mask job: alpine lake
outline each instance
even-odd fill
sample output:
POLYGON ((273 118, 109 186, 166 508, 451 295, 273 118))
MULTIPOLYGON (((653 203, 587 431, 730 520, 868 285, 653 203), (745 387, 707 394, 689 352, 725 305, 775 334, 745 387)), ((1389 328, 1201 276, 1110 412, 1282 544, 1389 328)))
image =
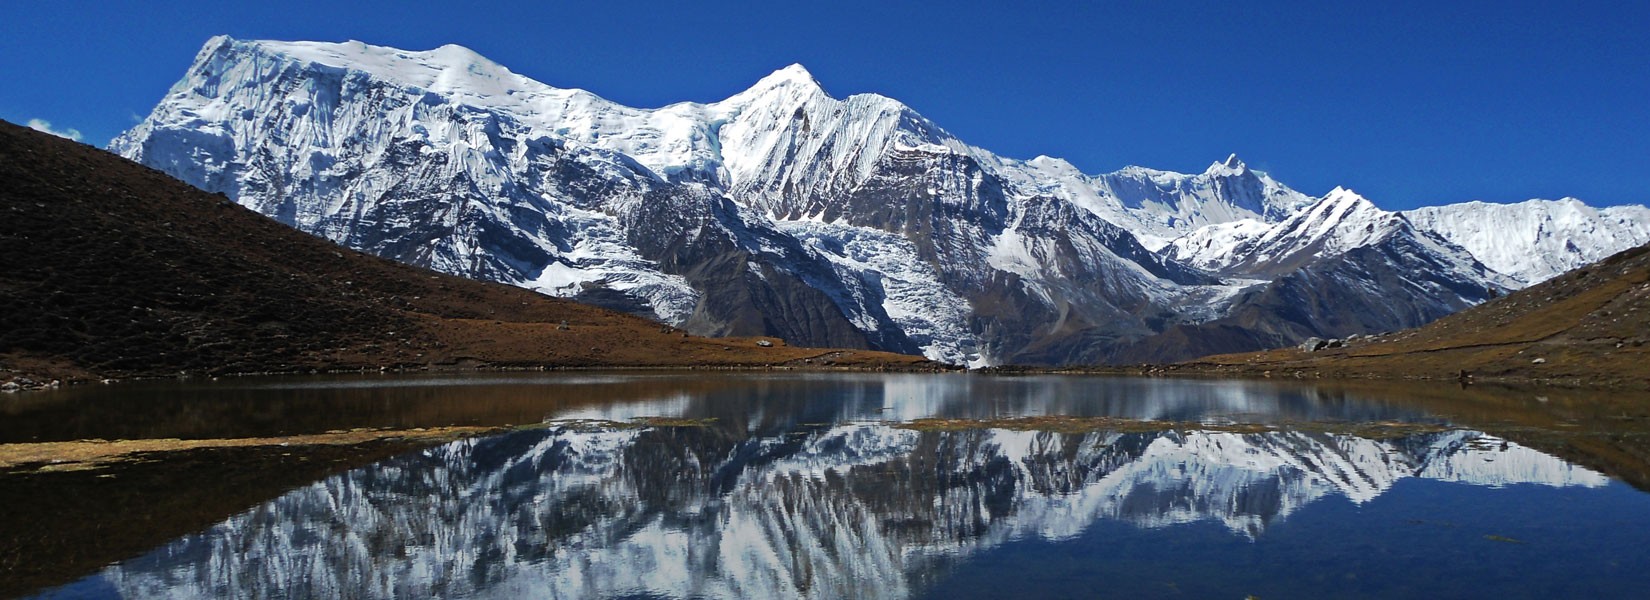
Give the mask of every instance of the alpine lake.
POLYGON ((0 596, 55 598, 1392 598, 1643 598, 1650 592, 1650 400, 1641 393, 1391 384, 955 374, 733 373, 678 371, 256 377, 89 385, 0 398, 0 596))

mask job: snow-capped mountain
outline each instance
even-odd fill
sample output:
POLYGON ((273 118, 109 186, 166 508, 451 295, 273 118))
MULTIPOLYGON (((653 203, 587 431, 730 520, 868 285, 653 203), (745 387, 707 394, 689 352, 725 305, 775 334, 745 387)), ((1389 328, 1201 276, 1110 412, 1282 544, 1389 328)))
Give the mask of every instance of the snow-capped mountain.
POLYGON ((1085 176, 1067 161, 1042 156, 1016 165, 1021 168, 1010 170, 1010 177, 1024 183, 1025 187, 1042 191, 1071 202, 1129 230, 1145 245, 1156 251, 1175 238, 1206 225, 1242 220, 1276 221, 1312 203, 1315 199, 1289 188, 1262 172, 1252 170, 1234 154, 1225 160, 1213 163, 1201 174, 1191 175, 1132 166, 1113 173, 1096 176, 1085 176))
POLYGON ((1134 354, 1155 360, 1168 360, 1199 347, 1214 351, 1240 351, 1252 346, 1275 347, 1309 336, 1340 337, 1358 333, 1393 330, 1436 319, 1520 287, 1519 281, 1483 266, 1470 252, 1412 224, 1404 214, 1385 211, 1351 190, 1337 188, 1323 198, 1280 221, 1270 224, 1250 219, 1206 226, 1173 241, 1163 251, 1170 258, 1228 277, 1265 280, 1237 299, 1222 317, 1199 324, 1178 326, 1169 335, 1144 339, 1134 354))
POLYGON ((1016 540, 1067 540, 1106 520, 1150 530, 1197 522, 1219 523, 1237 536, 1256 538, 1312 503, 1335 496, 1359 504, 1372 502, 1404 478, 1420 478, 1474 485, 1603 486, 1605 476, 1499 438, 1466 430, 1379 439, 1298 431, 1246 434, 1200 431, 1064 434, 994 430, 919 432, 869 422, 738 433, 717 428, 598 431, 562 426, 446 445, 319 481, 107 570, 98 576, 127 597, 262 597, 272 592, 305 597, 691 597, 900 598, 916 595, 953 565, 1016 540))
POLYGON ((1471 202, 1416 209, 1403 213, 1414 224, 1468 250, 1488 267, 1517 279, 1520 287, 1532 285, 1626 249, 1650 243, 1650 208, 1635 205, 1595 208, 1573 198, 1558 200, 1531 200, 1514 204, 1471 202))
POLYGON ((1172 241, 1165 249, 1169 257, 1210 271, 1233 274, 1274 276, 1290 272, 1320 258, 1344 255, 1349 251, 1382 243, 1396 236, 1409 237, 1426 246, 1434 254, 1448 258, 1462 268, 1478 270, 1478 278, 1493 277, 1480 265, 1474 266, 1474 255, 1427 232, 1418 230, 1402 214, 1381 210, 1367 199, 1348 189, 1336 188, 1320 200, 1273 224, 1247 219, 1207 226, 1172 241))
MULTIPOLYGON (((1053 363, 1138 360, 1144 343, 1153 357, 1185 358, 1202 349, 1150 342, 1168 332, 1229 318, 1267 285, 1326 262, 1351 263, 1350 271, 1395 271, 1439 265, 1450 269, 1421 278, 1451 279, 1462 289, 1489 290, 1503 284, 1432 237, 1312 233, 1341 245, 1297 248, 1288 260, 1260 270, 1222 268, 1223 258, 1194 258, 1187 236, 1219 237, 1203 226, 1256 230, 1296 220, 1327 201, 1300 194, 1232 156, 1195 175, 1136 168, 1089 176, 1058 158, 1008 159, 969 145, 894 99, 869 93, 833 98, 799 65, 783 68, 723 101, 641 109, 622 106, 582 90, 557 88, 526 78, 457 45, 416 53, 359 43, 253 42, 219 37, 208 41, 186 74, 143 122, 111 143, 112 150, 309 232, 357 249, 451 273, 504 282, 644 315, 706 335, 775 335, 796 344, 887 349, 973 365, 1012 362, 1053 363), (1416 243, 1379 252, 1351 252, 1398 236, 1416 243), (1403 264, 1364 265, 1362 259, 1403 264)), ((1481 299, 1470 294, 1434 300, 1435 285, 1357 286, 1334 292, 1360 305, 1405 306, 1370 324, 1278 323, 1276 317, 1251 309, 1226 344, 1249 350, 1320 330, 1411 327, 1481 299)), ((1295 286, 1298 293, 1321 294, 1324 287, 1295 286)))

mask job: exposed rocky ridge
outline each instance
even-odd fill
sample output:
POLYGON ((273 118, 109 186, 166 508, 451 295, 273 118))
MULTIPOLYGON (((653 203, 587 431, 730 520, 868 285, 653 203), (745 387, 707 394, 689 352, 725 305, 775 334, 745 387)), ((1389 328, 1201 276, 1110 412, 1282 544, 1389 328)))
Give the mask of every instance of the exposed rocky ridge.
POLYGON ((954 363, 1062 363, 1195 357, 1211 348, 1252 349, 1291 343, 1307 332, 1378 331, 1415 326, 1506 289, 1506 278, 1482 268, 1465 250, 1399 222, 1397 235, 1296 234, 1348 243, 1302 247, 1232 267, 1175 254, 1179 238, 1247 222, 1261 228, 1320 224, 1302 216, 1336 197, 1315 200, 1230 157, 1193 176, 1134 167, 1092 177, 1055 158, 1014 161, 968 145, 895 100, 870 93, 834 99, 801 66, 786 67, 722 102, 637 109, 532 81, 455 45, 419 53, 351 43, 249 42, 219 37, 208 42, 189 71, 145 121, 110 144, 112 149, 314 234, 373 253, 455 274, 508 283, 639 314, 708 335, 775 335, 797 343, 908 351, 954 363), (1357 320, 1325 310, 1269 315, 1268 294, 1310 304, 1382 308, 1357 320), (1412 273, 1415 284, 1370 288, 1367 272, 1412 273), (1423 253, 1376 265, 1398 250, 1423 253), (1182 345, 1188 329, 1204 342, 1182 345))
POLYGON ((1197 245, 1185 237, 1170 246, 1168 255, 1239 277, 1270 278, 1269 282, 1252 288, 1236 298, 1226 315, 1203 324, 1176 326, 1168 334, 1147 338, 1120 354, 1118 362, 1173 362, 1201 352, 1213 354, 1288 346, 1310 337, 1335 338, 1401 329, 1407 324, 1423 324, 1500 296, 1519 283, 1480 264, 1470 253, 1412 225, 1404 215, 1381 210, 1350 191, 1338 189, 1318 203, 1270 227, 1236 228, 1238 241, 1226 247, 1197 245))
POLYGON ((1405 254, 1439 260, 1439 267, 1414 272, 1421 277, 1437 276, 1454 282, 1489 282, 1502 291, 1519 283, 1484 266, 1467 250, 1453 244, 1434 233, 1415 226, 1403 213, 1385 211, 1351 190, 1336 188, 1322 199, 1271 225, 1245 221, 1204 228, 1174 241, 1164 249, 1167 256, 1210 271, 1230 276, 1278 278, 1330 258, 1342 256, 1357 250, 1407 244, 1405 254))
POLYGON ((1230 373, 1357 377, 1392 377, 1448 379, 1466 382, 1496 380, 1528 381, 1593 386, 1650 387, 1644 364, 1650 359, 1650 249, 1649 245, 1632 249, 1542 283, 1440 319, 1422 328, 1356 341, 1342 348, 1309 352, 1292 349, 1211 357, 1183 366, 1187 370, 1230 373))
MULTIPOLYGON (((819 356, 828 351, 757 344, 758 339, 715 340, 693 337, 646 320, 512 287, 439 274, 362 254, 298 232, 229 201, 107 152, 7 123, 0 125, 0 279, 0 377, 97 377, 354 368, 492 365, 521 366, 763 365, 819 356)), ((908 365, 918 358, 861 351, 835 360, 908 365)))

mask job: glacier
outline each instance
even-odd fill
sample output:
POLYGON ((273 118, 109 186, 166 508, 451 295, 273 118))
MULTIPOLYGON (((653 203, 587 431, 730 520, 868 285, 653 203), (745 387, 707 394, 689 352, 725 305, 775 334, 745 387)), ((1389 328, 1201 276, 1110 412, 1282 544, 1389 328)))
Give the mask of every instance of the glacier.
POLYGON ((413 52, 358 43, 248 41, 221 36, 208 40, 187 71, 143 121, 110 143, 111 150, 305 231, 355 249, 449 273, 501 282, 638 314, 703 335, 776 335, 794 344, 891 350, 958 364, 1114 362, 1189 358, 1204 350, 1259 349, 1302 339, 1411 327, 1646 240, 1645 209, 1554 210, 1515 244, 1474 227, 1494 210, 1526 211, 1503 218, 1532 224, 1536 210, 1453 207, 1391 214, 1343 189, 1318 198, 1293 190, 1232 155, 1193 175, 1135 167, 1093 176, 1058 158, 1011 159, 966 143, 897 100, 870 93, 834 98, 799 64, 780 69, 722 101, 633 109, 584 91, 541 84, 458 45, 413 52), (1306 315, 1278 313, 1280 302, 1374 308, 1356 319, 1329 309, 1306 315), (1520 251, 1554 257, 1537 268, 1519 262, 1520 251))
POLYGON ((1594 209, 1573 197, 1559 200, 1534 199, 1514 204, 1499 204, 1476 201, 1415 209, 1404 213, 1416 225, 1466 249, 1486 265, 1517 280, 1521 287, 1537 284, 1579 267, 1598 261, 1622 250, 1650 243, 1650 208, 1635 204, 1594 209))

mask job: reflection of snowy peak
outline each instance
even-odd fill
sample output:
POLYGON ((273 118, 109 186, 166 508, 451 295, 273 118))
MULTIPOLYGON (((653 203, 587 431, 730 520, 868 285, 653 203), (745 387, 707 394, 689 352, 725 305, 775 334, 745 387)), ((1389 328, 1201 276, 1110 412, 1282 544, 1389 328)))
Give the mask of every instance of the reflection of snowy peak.
MULTIPOLYGON (((585 91, 545 86, 456 45, 418 52, 353 43, 256 42, 217 37, 208 42, 186 74, 142 123, 110 143, 112 150, 309 232, 353 248, 451 273, 508 283, 643 315, 709 335, 774 335, 796 344, 888 349, 959 363, 1086 362, 1135 359, 1127 349, 1172 329, 1229 317, 1261 282, 1323 261, 1321 254, 1304 250, 1234 276, 1226 251, 1248 241, 1226 238, 1296 221, 1323 202, 1295 192, 1233 156, 1193 175, 1130 167, 1111 174, 1087 175, 1060 159, 1014 160, 968 145, 901 103, 872 93, 833 98, 799 64, 781 69, 725 100, 642 109, 621 106, 585 91)), ((1274 315, 1243 326, 1281 344, 1301 332, 1335 329, 1326 323, 1278 325, 1274 315)), ((1354 288, 1362 303, 1410 305, 1418 288, 1354 288)), ((1420 325, 1437 311, 1390 310, 1378 329, 1420 325)), ((1493 282, 1456 269, 1429 275, 1483 290, 1493 282)), ((1350 221, 1333 223, 1330 241, 1359 235, 1350 221)), ((1270 245, 1245 256, 1272 258, 1270 245)), ((1405 266, 1426 269, 1430 257, 1405 266)))
POLYGON ((180 597, 259 596, 274 589, 295 596, 605 597, 615 595, 686 597, 907 597, 949 561, 1018 538, 1064 539, 1080 534, 1098 519, 1118 519, 1150 528, 1213 519, 1248 537, 1319 498, 1338 494, 1360 503, 1372 500, 1403 477, 1427 477, 1482 484, 1603 485, 1604 477, 1507 442, 1468 431, 1378 441, 1338 435, 1295 433, 1247 434, 1198 432, 1057 434, 990 430, 936 433, 861 424, 788 431, 746 439, 695 429, 600 432, 557 429, 455 443, 316 483, 105 573, 126 594, 180 597))

